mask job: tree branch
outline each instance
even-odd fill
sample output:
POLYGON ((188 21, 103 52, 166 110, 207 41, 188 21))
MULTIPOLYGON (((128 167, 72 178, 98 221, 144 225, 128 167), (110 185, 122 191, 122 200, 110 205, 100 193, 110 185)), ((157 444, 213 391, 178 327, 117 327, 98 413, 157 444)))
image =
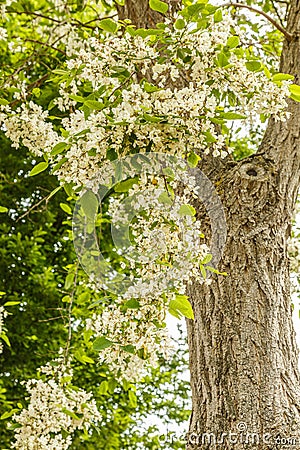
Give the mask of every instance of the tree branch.
POLYGON ((24 14, 29 15, 31 15, 35 17, 43 18, 56 23, 60 24, 62 23, 60 20, 56 19, 53 18, 42 14, 30 11, 23 11, 7 10, 7 13, 12 13, 20 15, 24 14))
POLYGON ((66 52, 58 48, 44 42, 38 40, 30 39, 26 39, 25 42, 31 42, 36 43, 40 45, 45 46, 54 50, 61 53, 62 54, 66 56, 66 52))
POLYGON ((272 5, 276 14, 281 25, 282 26, 284 27, 284 24, 282 19, 275 4, 275 1, 273 0, 271 0, 272 5))
POLYGON ((261 15, 265 17, 270 23, 282 33, 289 42, 293 40, 293 35, 291 34, 280 24, 269 15, 263 11, 248 5, 239 3, 228 3, 221 6, 223 7, 227 7, 244 8, 261 15))

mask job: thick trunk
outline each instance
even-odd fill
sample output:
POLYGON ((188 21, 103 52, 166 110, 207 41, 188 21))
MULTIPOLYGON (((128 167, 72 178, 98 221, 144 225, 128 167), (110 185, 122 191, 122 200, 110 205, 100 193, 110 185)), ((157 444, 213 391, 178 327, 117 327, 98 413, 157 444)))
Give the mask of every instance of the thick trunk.
MULTIPOLYGON (((191 443, 187 445, 187 449, 236 450, 254 448, 262 450, 280 448, 300 449, 300 377, 298 371, 298 354, 292 322, 288 262, 286 245, 290 230, 290 223, 300 181, 300 137, 299 106, 294 102, 290 102, 292 117, 285 123, 275 123, 271 120, 261 147, 258 154, 238 163, 230 161, 226 164, 215 160, 206 160, 203 170, 216 185, 226 213, 228 237, 219 269, 227 271, 228 277, 214 276, 211 286, 192 286, 190 293, 196 319, 187 323, 190 354, 191 384, 193 404, 189 435, 191 443)), ((298 84, 300 79, 300 48, 298 39, 300 16, 300 0, 291 0, 288 29, 294 36, 293 41, 284 45, 281 67, 281 71, 294 74, 298 84)), ((139 28, 152 26, 162 18, 149 9, 147 0, 127 0, 124 7, 118 7, 120 18, 130 18, 139 28)), ((177 6, 179 1, 171 0, 170 5, 177 6)))
MULTIPOLYGON (((271 119, 258 155, 238 163, 212 171, 212 178, 218 182, 218 191, 226 211, 228 239, 219 269, 228 271, 228 277, 215 277, 211 285, 204 287, 194 285, 190 291, 196 321, 188 321, 188 334, 193 405, 190 426, 190 448, 236 450, 247 448, 272 449, 279 448, 300 448, 300 379, 298 371, 298 353, 293 329, 287 251, 287 241, 290 231, 290 223, 300 181, 300 135, 299 106, 291 101, 290 108, 292 115, 287 123, 276 123, 271 119)), ((289 19, 289 30, 295 37, 291 43, 285 43, 282 56, 281 71, 294 74, 298 84, 300 77, 300 50, 298 36, 300 16, 300 1, 292 1, 289 19)), ((209 163, 202 170, 211 171, 209 163)))
MULTIPOLYGON (((165 17, 159 13, 152 10, 149 6, 149 0, 126 0, 124 6, 116 5, 117 10, 118 14, 120 20, 130 19, 133 24, 138 28, 150 28, 155 27, 156 23, 163 22, 165 17)), ((168 16, 172 18, 172 13, 177 10, 180 6, 182 0, 169 0, 164 2, 169 5, 168 16)))

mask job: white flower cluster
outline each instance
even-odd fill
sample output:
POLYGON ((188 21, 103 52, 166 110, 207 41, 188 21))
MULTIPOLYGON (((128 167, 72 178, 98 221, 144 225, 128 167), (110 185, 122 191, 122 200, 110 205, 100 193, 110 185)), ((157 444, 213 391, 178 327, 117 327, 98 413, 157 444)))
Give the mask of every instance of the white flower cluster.
POLYGON ((94 423, 101 420, 101 416, 97 409, 96 403, 91 394, 79 388, 71 386, 72 372, 69 366, 65 366, 61 360, 55 360, 53 364, 49 363, 40 369, 40 371, 46 379, 31 379, 26 384, 26 388, 29 394, 29 404, 27 409, 23 409, 20 413, 13 416, 13 419, 20 424, 20 428, 15 429, 15 441, 11 447, 18 450, 67 450, 72 443, 72 434, 77 430, 87 429, 94 423))
POLYGON ((2 17, 2 19, 5 19, 6 17, 7 8, 13 3, 13 0, 4 0, 2 4, 1 2, 0 10, 2 17))
MULTIPOLYGON (((25 146, 36 156, 41 156, 45 153, 50 152, 53 147, 59 140, 58 134, 54 131, 51 123, 47 122, 48 111, 43 111, 41 106, 36 105, 32 100, 28 105, 23 104, 8 118, 4 112, 0 113, 0 120, 3 120, 7 137, 10 138, 13 147, 19 148, 21 142, 25 146)), ((6 107, 5 110, 9 111, 10 107, 6 107)))
MULTIPOLYGON (((0 337, 4 330, 3 331, 4 320, 7 316, 8 314, 4 307, 2 306, 0 306, 0 337)), ((3 351, 3 345, 1 341, 0 342, 0 353, 4 352, 3 351)))
POLYGON ((77 54, 68 58, 66 63, 70 76, 67 82, 62 79, 58 97, 53 101, 67 116, 61 120, 63 134, 60 138, 52 127, 47 114, 30 104, 8 114, 4 121, 8 135, 16 147, 21 142, 37 154, 50 151, 57 142, 64 141, 66 145, 64 150, 50 157, 53 163, 61 162, 61 167, 56 169, 56 173, 62 182, 73 182, 77 186, 86 184, 95 174, 107 156, 108 151, 120 156, 136 151, 165 152, 185 157, 190 151, 224 157, 232 150, 226 145, 226 139, 216 126, 228 109, 246 117, 262 114, 274 114, 277 119, 284 120, 287 114, 285 110, 289 81, 282 81, 280 86, 272 81, 263 71, 248 70, 247 65, 251 64, 240 49, 225 54, 222 50, 234 33, 237 37, 242 33, 227 14, 222 21, 216 23, 211 18, 208 28, 183 32, 167 26, 159 40, 153 40, 153 36, 143 37, 129 34, 108 36, 90 37, 80 49, 72 44, 75 38, 67 45, 67 55, 77 54))
POLYGON ((117 229, 118 251, 124 258, 123 268, 129 267, 131 272, 135 272, 137 278, 132 280, 132 285, 123 296, 127 298, 146 297, 150 295, 158 297, 171 290, 184 294, 186 282, 190 282, 192 278, 202 282, 203 278, 199 268, 199 264, 209 252, 208 247, 201 241, 202 235, 200 222, 194 218, 195 210, 190 204, 192 196, 197 196, 186 186, 180 194, 175 194, 174 190, 179 187, 179 182, 175 180, 168 183, 168 190, 166 189, 164 177, 142 174, 138 182, 128 192, 128 196, 122 195, 110 203, 108 214, 111 218, 112 225, 117 229), (133 239, 132 245, 122 247, 122 243, 126 244, 127 229, 129 224, 129 232, 133 239))
POLYGON ((183 188, 176 179, 169 180, 166 191, 165 176, 142 173, 138 182, 129 189, 127 194, 123 194, 111 202, 107 214, 116 230, 115 246, 122 259, 120 266, 129 272, 130 285, 121 296, 100 315, 95 313, 86 323, 86 327, 94 332, 95 336, 104 337, 112 343, 109 347, 99 352, 100 361, 107 363, 117 376, 134 380, 140 379, 149 365, 154 366, 157 362, 160 354, 167 358, 172 347, 164 323, 170 302, 177 294, 182 295, 186 293, 186 284, 196 279, 200 282, 204 282, 199 265, 208 254, 209 249, 201 240, 200 222, 194 218, 195 209, 189 204, 192 198, 198 196, 192 191, 195 187, 190 179, 190 186, 183 188), (127 235, 132 236, 132 242, 128 242, 127 235), (181 190, 180 194, 175 194, 176 190, 181 190))
POLYGON ((162 298, 158 299, 150 296, 145 299, 139 299, 137 303, 131 307, 126 308, 126 304, 123 299, 119 299, 119 303, 111 305, 104 310, 102 314, 94 314, 92 318, 86 320, 86 328, 92 330, 95 336, 103 336, 112 342, 111 346, 100 351, 99 356, 100 363, 106 363, 119 379, 127 379, 133 381, 138 381, 146 374, 149 366, 157 366, 159 354, 168 359, 173 349, 173 346, 167 330, 163 325, 166 313, 167 304, 162 298))
POLYGON ((1 27, 0 28, 0 41, 6 41, 7 39, 7 30, 5 28, 1 27))

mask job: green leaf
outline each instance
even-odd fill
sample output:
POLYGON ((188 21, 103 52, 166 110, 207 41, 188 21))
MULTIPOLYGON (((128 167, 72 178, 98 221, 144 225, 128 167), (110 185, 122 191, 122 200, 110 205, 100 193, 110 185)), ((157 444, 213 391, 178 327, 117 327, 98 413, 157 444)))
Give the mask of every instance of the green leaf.
POLYGON ((61 209, 69 215, 72 215, 72 210, 69 205, 64 203, 60 203, 60 205, 61 209))
POLYGON ((18 301, 9 301, 7 302, 3 305, 4 307, 11 306, 19 305, 21 303, 18 301))
POLYGON ((4 213, 8 212, 8 208, 1 206, 0 207, 0 213, 4 213))
POLYGON ((163 33, 163 30, 159 29, 150 29, 141 28, 139 29, 135 30, 134 35, 142 36, 140 37, 145 38, 149 36, 155 36, 163 33))
POLYGON ((191 168, 195 168, 200 160, 201 160, 200 156, 193 152, 190 152, 187 159, 188 164, 191 168))
POLYGON ((29 176, 33 176, 36 175, 40 173, 48 168, 48 163, 46 162, 41 162, 35 166, 30 172, 29 176))
POLYGON ((179 18, 175 21, 174 27, 178 30, 184 29, 186 25, 185 21, 183 19, 179 18))
MULTIPOLYGON (((65 283, 65 289, 68 290, 74 285, 75 273, 71 272, 66 276, 65 283)), ((70 300, 65 300, 63 301, 69 302, 71 301, 71 297, 70 300)))
POLYGON ((73 412, 65 408, 62 408, 62 412, 67 415, 76 420, 80 420, 80 417, 73 412))
POLYGON ((60 168, 67 160, 67 158, 63 157, 65 158, 63 158, 53 167, 52 172, 53 173, 55 173, 55 171, 60 169, 60 168))
POLYGON ((59 186, 53 190, 49 195, 47 198, 48 200, 54 196, 62 187, 63 186, 59 186))
POLYGON ((259 71, 263 68, 261 63, 259 61, 255 60, 251 61, 246 62, 246 68, 250 71, 254 72, 259 71))
POLYGON ((172 205, 173 203, 173 201, 169 194, 167 192, 163 192, 159 195, 158 200, 161 203, 172 205))
POLYGON ((290 92, 295 96, 299 96, 300 98, 300 86, 295 84, 291 84, 289 87, 290 92))
POLYGON ((105 380, 101 382, 99 387, 98 389, 98 393, 101 395, 105 395, 109 392, 108 391, 109 386, 107 381, 105 380))
POLYGON ((91 190, 85 192, 82 196, 80 200, 80 203, 82 207, 84 213, 87 217, 88 218, 94 220, 98 210, 99 205, 97 197, 91 190))
POLYGON ((214 137, 210 131, 207 131, 203 133, 205 136, 207 144, 208 143, 212 143, 216 142, 216 138, 214 137))
POLYGON ((180 318, 183 316, 189 319, 194 319, 194 315, 192 307, 189 301, 187 296, 183 295, 176 294, 176 295, 175 299, 171 300, 170 299, 169 308, 169 312, 173 315, 178 318, 180 318))
POLYGON ((216 62, 217 60, 217 65, 220 67, 227 67, 225 66, 229 65, 229 60, 227 56, 226 56, 224 52, 220 52, 217 56, 216 62))
POLYGON ((179 215, 183 216, 185 215, 190 216, 194 216, 196 213, 196 211, 194 207, 190 205, 186 204, 182 205, 181 204, 179 211, 179 215))
POLYGON ((76 301, 77 304, 84 304, 90 300, 90 293, 87 289, 87 291, 82 292, 78 297, 76 301))
POLYGON ((122 346, 121 349, 126 352, 131 354, 135 354, 135 347, 132 345, 125 345, 127 346, 122 346))
POLYGON ((168 10, 169 7, 168 6, 166 3, 159 0, 150 0, 149 3, 149 5, 151 9, 159 12, 163 14, 166 14, 168 10))
POLYGON ((0 335, 0 338, 9 346, 7 347, 11 347, 11 345, 8 337, 3 331, 0 335))
POLYGON ((272 80, 275 81, 294 80, 294 76, 289 74, 281 73, 276 73, 278 74, 273 75, 272 80))
POLYGON ((128 192, 130 188, 131 189, 133 185, 138 183, 138 177, 134 177, 136 178, 129 179, 121 182, 117 184, 114 188, 115 192, 121 193, 126 192, 128 192))
POLYGON ((143 117, 147 122, 156 123, 158 123, 162 121, 163 120, 164 120, 163 118, 155 116, 145 113, 144 112, 143 117))
POLYGON ((10 417, 14 414, 20 411, 17 409, 13 409, 9 411, 4 412, 1 416, 0 419, 0 420, 4 420, 10 417))
POLYGON ((219 112, 219 117, 220 117, 226 120, 236 120, 245 119, 246 117, 245 115, 237 113, 231 112, 221 112, 220 114, 219 112))
POLYGON ((149 93, 154 92, 158 92, 156 91, 162 90, 153 84, 146 81, 144 84, 144 88, 145 92, 149 93))
POLYGON ((50 153, 51 156, 55 156, 63 152, 64 149, 66 149, 66 147, 70 148, 70 144, 68 144, 65 142, 61 142, 55 145, 50 153))
POLYGON ((205 256, 205 258, 200 262, 203 264, 208 264, 212 259, 212 254, 209 254, 205 256))
POLYGON ((84 97, 72 94, 71 95, 70 93, 69 98, 79 103, 83 103, 85 100, 85 98, 84 97))
POLYGON ((93 342, 93 349, 96 351, 100 351, 106 348, 109 348, 112 344, 113 346, 113 342, 109 340, 103 336, 102 337, 95 338, 97 339, 93 342))
POLYGON ((218 270, 211 266, 205 266, 206 269, 213 273, 224 276, 228 276, 228 273, 226 272, 219 272, 218 270))
POLYGON ((104 19, 99 22, 98 25, 102 30, 112 33, 115 33, 118 27, 118 25, 114 20, 107 18, 108 19, 104 19))
POLYGON ((232 49, 238 46, 240 42, 239 37, 237 36, 230 36, 227 41, 226 46, 230 48, 231 49, 232 49))
POLYGON ((129 404, 132 408, 136 408, 137 406, 137 398, 135 392, 131 390, 128 391, 129 400, 129 404))
POLYGON ((92 364, 96 363, 95 362, 93 359, 88 356, 84 354, 82 356, 82 360, 87 363, 92 364))
POLYGON ((200 265, 200 270, 202 275, 205 280, 207 276, 206 274, 206 270, 205 268, 201 263, 200 265))
POLYGON ((217 23, 222 21, 223 19, 223 17, 221 9, 219 9, 215 12, 214 17, 214 22, 217 23))
POLYGON ((118 160, 115 165, 115 180, 116 182, 120 182, 122 178, 123 169, 122 162, 119 160, 118 160))
POLYGON ((103 109, 105 105, 102 102, 93 100, 86 100, 84 103, 84 105, 93 110, 101 110, 103 109))
POLYGON ((140 303, 137 301, 139 300, 137 300, 133 298, 133 299, 128 300, 124 305, 126 309, 138 309, 140 307, 140 303))
POLYGON ((0 105, 4 105, 5 106, 9 104, 9 101, 5 100, 7 99, 0 98, 0 105))
POLYGON ((208 20, 204 18, 203 18, 197 21, 197 28, 198 30, 202 30, 208 28, 209 24, 208 20))

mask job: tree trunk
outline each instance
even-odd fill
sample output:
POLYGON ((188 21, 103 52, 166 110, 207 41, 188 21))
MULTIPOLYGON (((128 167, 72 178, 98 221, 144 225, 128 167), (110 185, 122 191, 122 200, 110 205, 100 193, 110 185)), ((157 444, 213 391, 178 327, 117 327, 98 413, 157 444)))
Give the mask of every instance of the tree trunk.
MULTIPOLYGON (((211 286, 193 285, 190 290, 190 298, 194 309, 195 321, 187 320, 192 395, 192 413, 187 445, 187 449, 236 450, 255 448, 260 450, 282 448, 294 450, 300 448, 300 378, 298 370, 298 354, 292 322, 287 242, 290 232, 290 224, 300 181, 300 107, 294 101, 290 101, 291 118, 285 123, 270 121, 259 152, 255 155, 240 162, 222 162, 207 158, 202 169, 215 185, 223 204, 226 215, 228 236, 219 269, 228 272, 228 277, 213 276, 211 286)), ((300 82, 300 49, 298 36, 300 29, 300 0, 291 0, 287 30, 295 36, 291 42, 285 42, 282 54, 281 71, 295 75, 295 84, 300 82)), ((124 7, 118 7, 120 19, 129 18, 139 27, 150 27, 163 18, 149 9, 147 0, 127 0, 124 7)), ((172 0, 169 4, 176 8, 180 2, 172 0)))
MULTIPOLYGON (((212 170, 209 160, 203 168, 216 183, 226 213, 228 238, 219 269, 228 271, 228 277, 214 277, 211 286, 192 286, 190 293, 195 315, 195 321, 187 321, 193 406, 190 424, 188 449, 230 449, 258 448, 262 450, 280 448, 300 449, 300 378, 298 370, 298 353, 292 321, 292 316, 287 248, 291 220, 300 181, 300 138, 299 105, 290 101, 291 118, 285 123, 276 123, 271 119, 258 154, 235 164, 231 164, 212 170)), ((300 28, 300 1, 292 0, 287 27, 294 37, 292 42, 284 44, 280 71, 295 75, 295 84, 300 82, 300 49, 298 35, 300 28)))

